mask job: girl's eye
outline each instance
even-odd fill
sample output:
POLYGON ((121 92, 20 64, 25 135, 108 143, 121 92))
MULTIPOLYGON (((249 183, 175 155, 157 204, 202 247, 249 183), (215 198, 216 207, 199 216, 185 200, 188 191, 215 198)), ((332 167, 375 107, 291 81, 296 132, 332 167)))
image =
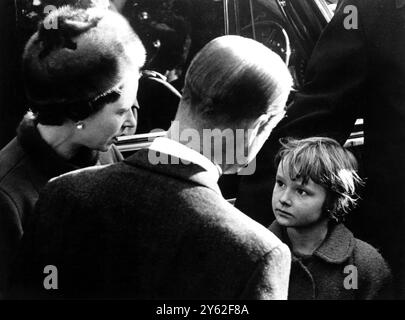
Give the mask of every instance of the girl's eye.
POLYGON ((304 190, 302 189, 297 189, 297 193, 302 196, 305 196, 309 194, 304 190))
POLYGON ((284 186, 284 183, 282 181, 278 180, 276 180, 276 182, 277 186, 282 187, 284 186))

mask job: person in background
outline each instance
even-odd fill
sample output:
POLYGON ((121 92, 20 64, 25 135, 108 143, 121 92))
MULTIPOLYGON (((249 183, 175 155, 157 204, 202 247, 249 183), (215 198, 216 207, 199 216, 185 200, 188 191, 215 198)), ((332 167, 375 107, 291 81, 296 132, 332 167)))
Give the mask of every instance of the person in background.
POLYGON ((184 90, 175 119, 165 138, 157 138, 148 149, 143 149, 118 164, 100 168, 83 169, 52 180, 43 190, 36 208, 36 219, 24 236, 21 249, 13 269, 10 298, 55 298, 59 299, 116 298, 147 299, 287 299, 290 253, 287 247, 267 229, 246 216, 223 198, 217 183, 220 175, 238 172, 254 157, 278 121, 283 117, 285 104, 292 84, 292 79, 287 67, 277 54, 258 42, 238 36, 223 36, 210 41, 196 56, 187 72, 184 90), (46 290, 43 286, 44 266, 50 264, 58 266, 58 290, 46 290), (226 139, 237 136, 233 143, 225 146, 222 139, 206 139, 207 131, 223 132, 226 139))
POLYGON ((40 25, 38 30, 27 43, 23 57, 23 67, 24 83, 30 109, 18 127, 18 135, 0 151, 0 294, 4 288, 8 277, 10 265, 25 228, 26 222, 31 215, 40 191, 49 179, 76 169, 99 164, 107 164, 122 160, 122 156, 114 144, 119 136, 136 127, 136 120, 132 109, 137 106, 136 99, 137 87, 140 71, 145 59, 145 50, 140 40, 123 17, 111 11, 95 9, 83 10, 64 7, 49 14, 40 25), (47 28, 51 23, 57 23, 58 28, 47 28))
POLYGON ((375 248, 357 238, 341 223, 357 201, 356 188, 362 182, 356 172, 357 164, 355 157, 347 150, 340 146, 338 142, 330 138, 314 137, 300 140, 291 139, 284 142, 278 156, 278 166, 272 200, 273 212, 276 218, 269 229, 281 238, 283 242, 288 244, 293 254, 289 290, 289 299, 333 299, 337 300, 358 299, 381 299, 390 297, 390 271, 385 261, 375 248))
POLYGON ((174 119, 181 96, 180 92, 184 82, 185 64, 189 51, 191 41, 190 32, 190 24, 187 18, 190 8, 190 4, 187 0, 161 1, 137 1, 129 0, 122 9, 122 13, 128 20, 141 39, 147 51, 147 57, 139 84, 138 99, 140 105, 138 133, 147 133, 155 129, 167 130, 174 119))

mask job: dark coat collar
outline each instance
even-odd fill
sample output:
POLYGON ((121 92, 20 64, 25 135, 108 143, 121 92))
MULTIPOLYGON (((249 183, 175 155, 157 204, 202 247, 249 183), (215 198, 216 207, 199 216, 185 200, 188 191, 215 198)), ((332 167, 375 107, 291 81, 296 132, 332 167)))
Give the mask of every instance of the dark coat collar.
MULTIPOLYGON (((329 263, 339 264, 343 262, 348 259, 351 255, 354 249, 355 243, 355 239, 351 231, 342 224, 335 225, 331 223, 329 230, 328 236, 321 245, 314 253, 313 255, 329 263)), ((278 224, 276 220, 270 225, 269 229, 284 242, 290 246, 290 242, 287 235, 286 229, 278 224)))
POLYGON ((156 152, 148 149, 144 149, 137 152, 125 160, 123 161, 131 165, 142 167, 151 171, 156 172, 186 181, 190 181, 194 183, 211 189, 220 195, 222 194, 217 183, 203 167, 193 163, 185 164, 179 159, 171 155, 167 155, 168 163, 164 164, 160 163, 154 164, 149 161, 149 152, 156 152))
POLYGON ((24 151, 30 158, 38 168, 42 172, 49 178, 84 167, 95 165, 98 159, 98 151, 92 151, 87 148, 82 148, 74 158, 68 161, 57 154, 54 149, 43 140, 36 127, 36 123, 34 118, 28 115, 26 115, 21 122, 17 130, 17 138, 24 151))

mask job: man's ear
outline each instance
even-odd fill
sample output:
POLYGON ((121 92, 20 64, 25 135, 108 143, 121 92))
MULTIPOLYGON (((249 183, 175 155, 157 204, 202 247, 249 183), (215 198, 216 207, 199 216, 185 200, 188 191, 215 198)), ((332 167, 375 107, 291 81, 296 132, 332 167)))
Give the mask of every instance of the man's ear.
POLYGON ((271 132, 283 118, 285 114, 285 110, 280 110, 276 108, 272 108, 274 111, 261 115, 255 122, 252 129, 256 131, 257 129, 257 136, 266 135, 270 135, 271 132))
POLYGON ((271 132, 270 121, 271 123, 271 114, 269 113, 265 113, 267 114, 262 114, 260 117, 253 121, 253 122, 254 123, 249 126, 248 144, 250 147, 257 143, 259 141, 258 138, 262 138, 261 140, 265 141, 268 138, 263 136, 265 135, 269 135, 269 132, 271 132), (265 139, 263 140, 262 136, 265 139))

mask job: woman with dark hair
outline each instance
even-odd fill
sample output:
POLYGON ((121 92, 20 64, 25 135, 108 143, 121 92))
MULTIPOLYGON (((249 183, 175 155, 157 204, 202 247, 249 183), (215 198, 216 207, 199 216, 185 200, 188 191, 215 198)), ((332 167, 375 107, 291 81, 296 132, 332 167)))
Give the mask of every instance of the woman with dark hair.
POLYGON ((93 8, 88 10, 76 9, 67 6, 51 12, 40 25, 38 30, 27 43, 23 56, 23 69, 24 83, 30 109, 18 127, 16 138, 0 151, 0 296, 7 280, 9 267, 23 232, 25 224, 31 213, 41 190, 48 180, 61 174, 77 169, 98 164, 106 164, 119 161, 123 158, 113 144, 119 136, 136 127, 136 113, 133 107, 137 107, 136 97, 138 85, 139 71, 145 60, 145 50, 140 40, 123 17, 115 12, 93 8))

